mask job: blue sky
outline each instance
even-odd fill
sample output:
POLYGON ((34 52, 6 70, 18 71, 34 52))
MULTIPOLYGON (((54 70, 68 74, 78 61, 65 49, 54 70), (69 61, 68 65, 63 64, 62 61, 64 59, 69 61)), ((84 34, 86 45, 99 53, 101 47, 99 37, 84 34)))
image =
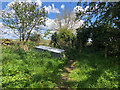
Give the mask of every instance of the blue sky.
MULTIPOLYGON (((50 5, 52 9, 55 8, 54 9, 59 11, 59 13, 61 13, 63 9, 62 7, 61 9, 61 5, 65 6, 64 7, 64 9, 69 9, 70 11, 74 11, 73 10, 75 7, 77 3, 78 2, 42 2, 41 1, 42 5, 41 7, 45 7, 43 6, 50 7, 50 5), (54 7, 53 6, 54 3, 54 7)), ((4 37, 2 38, 7 38, 14 39, 18 37, 15 37, 14 33, 12 33, 12 31, 8 30, 6 30, 7 32, 10 31, 11 33, 10 35, 8 32, 9 35, 5 34, 1 35, 4 37)), ((58 14, 58 13, 54 11, 49 13, 47 14, 49 15, 47 15, 50 20, 51 20, 55 19, 57 14, 58 14)), ((4 10, 8 5, 9 4, 12 2, 2 2, 2 10, 4 10)), ((41 32, 43 33, 46 31, 44 30, 41 32)))
MULTIPOLYGON (((72 11, 75 6, 76 6, 77 2, 43 2, 43 6, 45 6, 46 4, 46 6, 54 4, 56 8, 58 8, 60 12, 62 11, 61 7, 62 3, 64 5, 66 9, 68 9, 72 11)), ((54 19, 56 17, 56 13, 50 13, 48 16, 49 18, 54 19)))
MULTIPOLYGON (((53 3, 55 7, 56 8, 61 12, 62 11, 61 6, 62 5, 66 6, 65 7, 65 9, 69 9, 69 10, 73 11, 74 7, 76 6, 77 2, 42 2, 42 7, 47 6, 48 8, 49 4, 51 7, 53 3)), ((56 14, 58 13, 49 13, 48 16, 48 18, 52 19, 56 18, 56 14)), ((2 2, 2 10, 4 10, 10 2, 2 2)))
MULTIPOLYGON (((38 2, 43 4, 42 5, 41 7, 46 7, 47 8, 49 12, 47 16, 48 16, 49 22, 47 22, 48 24, 52 22, 51 21, 55 19, 57 14, 59 13, 57 12, 61 13, 62 11, 63 10, 68 9, 66 10, 70 9, 68 10, 73 11, 74 7, 75 8, 77 4, 77 2, 38 2), (62 8, 60 7, 65 6, 62 8)), ((5 34, 4 33, 3 38, 7 38, 14 39, 16 38, 14 34, 14 32, 13 34, 11 29, 11 31, 9 30, 5 30, 8 31, 10 31, 10 35, 9 33, 9 35, 5 34)), ((8 5, 12 2, 2 2, 2 10, 4 10, 7 6, 8 5)), ((43 29, 42 32, 42 34, 46 31, 43 29)))

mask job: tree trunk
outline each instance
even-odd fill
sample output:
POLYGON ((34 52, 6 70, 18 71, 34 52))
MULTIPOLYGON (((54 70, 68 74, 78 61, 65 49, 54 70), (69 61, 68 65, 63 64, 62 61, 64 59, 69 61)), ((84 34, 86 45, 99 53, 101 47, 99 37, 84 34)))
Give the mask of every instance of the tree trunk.
POLYGON ((26 34, 28 35, 26 41, 27 42, 29 40, 30 36, 30 32, 26 34))
POLYGON ((21 40, 21 30, 20 32, 20 42, 21 40))
POLYGON ((28 35, 26 41, 27 42, 29 40, 30 36, 31 33, 36 24, 34 25, 33 25, 31 29, 27 34, 28 35))
POLYGON ((22 33, 22 41, 26 40, 25 39, 25 35, 26 34, 22 33))
POLYGON ((106 59, 107 57, 107 46, 105 46, 105 52, 104 55, 106 59))
POLYGON ((79 49, 81 54, 82 50, 82 42, 80 40, 80 48, 79 49))
POLYGON ((69 54, 70 54, 71 48, 70 41, 68 41, 69 50, 69 54))
POLYGON ((21 34, 20 36, 20 42, 21 40, 21 34))

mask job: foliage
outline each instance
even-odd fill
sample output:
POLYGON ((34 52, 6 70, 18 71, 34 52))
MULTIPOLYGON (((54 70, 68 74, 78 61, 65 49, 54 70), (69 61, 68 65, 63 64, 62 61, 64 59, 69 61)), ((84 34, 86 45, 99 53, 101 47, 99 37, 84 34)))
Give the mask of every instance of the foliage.
POLYGON ((71 31, 71 29, 61 28, 58 33, 59 44, 62 46, 67 45, 69 44, 72 38, 72 34, 73 35, 71 31), (64 44, 61 44, 62 43, 64 44))
POLYGON ((119 86, 119 82, 118 80, 119 76, 119 72, 118 74, 119 71, 118 66, 119 58, 114 57, 104 58, 102 53, 100 52, 102 51, 96 51, 96 52, 92 49, 84 48, 82 53, 76 57, 75 62, 72 64, 76 66, 75 67, 71 72, 68 77, 71 81, 72 78, 72 88, 118 88, 119 86))
POLYGON ((13 31, 14 29, 14 33, 17 34, 18 37, 19 35, 20 41, 22 40, 23 41, 26 40, 27 42, 30 37, 30 35, 33 30, 34 29, 38 26, 41 25, 45 25, 46 15, 45 9, 43 8, 39 8, 39 5, 36 4, 36 2, 21 2, 14 1, 14 3, 12 3, 9 7, 9 12, 7 11, 3 11, 2 14, 2 19, 4 23, 4 25, 5 25, 12 29, 13 31), (18 33, 16 32, 17 30, 18 32, 18 33))
POLYGON ((85 11, 83 12, 81 11, 77 13, 77 17, 80 18, 84 18, 84 20, 90 23, 91 23, 91 25, 101 24, 99 23, 104 24, 106 23, 113 24, 113 22, 115 27, 116 25, 119 30, 120 28, 120 17, 119 13, 120 9, 120 2, 102 2, 103 0, 100 2, 78 2, 77 6, 78 5, 85 7, 83 8, 90 7, 85 11), (91 22, 91 18, 92 20, 94 17, 95 21, 94 19, 95 22, 91 22), (89 20, 87 17, 85 20, 84 16, 87 15, 88 18, 89 16, 89 20))
POLYGON ((83 47, 84 47, 88 40, 89 37, 90 39, 90 28, 81 27, 77 29, 77 37, 76 35, 77 39, 76 44, 76 49, 79 51, 77 52, 81 52, 83 47))
POLYGON ((83 11, 81 11, 77 13, 76 12, 77 18, 78 19, 84 19, 86 25, 85 26, 89 28, 90 29, 91 29, 90 31, 93 44, 93 47, 100 50, 100 49, 104 49, 105 58, 106 56, 107 58, 108 54, 112 55, 112 54, 116 56, 119 56, 120 52, 119 53, 120 49, 120 42, 119 44, 120 38, 120 29, 119 31, 120 27, 119 28, 120 24, 120 20, 119 17, 120 17, 118 13, 119 11, 120 2, 78 2, 78 5, 80 5, 84 8, 89 7, 89 8, 83 11), (88 17, 90 18, 86 18, 86 16, 88 17))
MULTIPOLYGON (((45 31, 47 32, 44 33, 44 37, 47 37, 48 35, 52 34, 51 31, 53 31, 49 29, 45 31)), ((49 39, 50 37, 50 36, 47 38, 49 39)))
POLYGON ((73 46, 74 48, 74 42, 75 44, 74 39, 75 41, 75 36, 71 31, 71 29, 64 28, 60 28, 59 31, 54 33, 51 38, 51 43, 49 43, 54 45, 54 47, 55 47, 63 49, 65 49, 66 53, 68 50, 70 53, 70 50, 73 46))
POLYGON ((99 25, 99 26, 92 28, 91 29, 92 36, 91 37, 93 41, 93 47, 97 49, 96 50, 104 49, 105 51, 105 56, 106 58, 108 54, 113 55, 114 55, 118 56, 119 54, 119 42, 120 38, 119 35, 120 31, 119 31, 113 27, 112 27, 109 25, 99 25))
POLYGON ((2 88, 53 88, 54 86, 58 86, 59 82, 58 84, 60 78, 60 74, 59 69, 63 68, 63 66, 64 62, 61 60, 57 58, 51 57, 51 55, 50 54, 46 52, 42 53, 32 50, 34 49, 27 51, 22 50, 24 49, 13 47, 3 47, 2 52, 3 54, 2 59, 2 88))
POLYGON ((51 45, 52 43, 55 48, 57 46, 58 38, 57 32, 56 31, 53 35, 52 33, 50 45, 51 45))
MULTIPOLYGON (((50 54, 46 52, 42 53, 36 51, 32 48, 37 44, 34 42, 27 42, 28 45, 30 49, 27 51, 26 51, 21 48, 22 44, 20 47, 11 45, 12 46, 3 46, 2 51, 2 88, 52 88, 61 86, 60 81, 61 83, 61 76, 62 72, 67 60, 70 60, 67 58, 63 60, 62 60, 58 58, 51 57, 51 55, 50 54)), ((70 53, 73 55, 75 62, 72 64, 76 66, 75 67, 70 73, 69 72, 68 79, 72 80, 72 82, 67 82, 71 84, 70 88, 118 88, 118 76, 119 78, 118 69, 119 57, 114 57, 104 58, 103 55, 102 51, 94 51, 94 49, 90 48, 83 48, 83 50, 81 54, 79 54, 73 47, 70 53)))
POLYGON ((62 49, 66 50, 65 51, 65 53, 66 57, 70 58, 74 58, 75 53, 73 53, 77 51, 75 51, 76 47, 75 49, 76 45, 75 47, 76 39, 75 35, 72 33, 71 29, 64 28, 60 28, 58 32, 56 32, 52 35, 50 44, 51 46, 54 45, 52 46, 62 49))
POLYGON ((31 33, 30 40, 33 41, 40 41, 42 38, 41 34, 37 34, 35 31, 32 35, 31 33))
POLYGON ((75 33, 75 28, 78 28, 74 26, 76 25, 75 24, 79 23, 78 22, 75 18, 74 12, 70 12, 72 11, 70 9, 66 9, 65 7, 65 9, 60 12, 62 13, 57 14, 55 20, 54 19, 55 22, 53 26, 52 25, 53 30, 55 30, 60 31, 58 30, 62 28, 71 29, 72 33, 75 33))
POLYGON ((92 42, 88 42, 84 45, 87 47, 91 47, 92 46, 92 42))
MULTIPOLYGON (((90 3, 84 3, 83 7, 89 5, 89 9, 83 12, 78 13, 78 18, 84 19, 86 23, 85 22, 84 27, 81 27, 77 29, 77 33, 76 37, 71 31, 72 30, 65 27, 61 28, 51 36, 51 45, 53 44, 54 47, 60 48, 65 50, 67 61, 72 59, 73 60, 74 60, 73 66, 75 66, 72 71, 68 74, 68 80, 72 80, 73 81, 68 81, 68 83, 72 83, 70 87, 73 88, 118 88, 119 86, 119 82, 118 80, 120 75, 119 74, 118 67, 119 67, 118 63, 120 63, 120 55, 119 57, 120 51, 120 41, 119 20, 119 16, 117 11, 115 14, 114 10, 117 9, 118 12, 119 10, 119 1, 118 3, 110 2, 112 3, 98 2, 94 2, 90 3), (90 48, 85 46, 90 44, 88 42, 87 44, 88 38, 92 38, 92 47, 90 48), (95 22, 89 22, 91 21, 94 16, 95 18, 95 22), (89 18, 85 18, 86 13, 89 18), (106 57, 108 58, 104 58, 104 56, 106 57)), ((58 87, 61 85, 60 82, 61 71, 66 63, 66 60, 62 60, 58 58, 51 57, 51 56, 48 52, 42 53, 36 52, 33 48, 38 44, 34 42, 29 42, 25 44, 28 44, 29 50, 25 50, 21 49, 22 45, 11 47, 3 47, 3 74, 3 80, 2 82, 3 88, 22 88, 20 87, 29 88, 49 88, 58 87)), ((50 33, 48 32, 47 31, 46 35, 50 33)))

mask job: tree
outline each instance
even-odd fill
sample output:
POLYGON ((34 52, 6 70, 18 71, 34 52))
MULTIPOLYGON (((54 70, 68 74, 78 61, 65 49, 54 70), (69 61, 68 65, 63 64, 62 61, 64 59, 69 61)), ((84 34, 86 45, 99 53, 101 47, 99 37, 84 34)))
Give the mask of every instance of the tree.
POLYGON ((86 24, 87 28, 89 26, 91 29, 92 38, 93 42, 93 46, 98 48, 99 46, 105 48, 105 57, 107 57, 107 53, 110 52, 115 53, 113 54, 118 56, 120 53, 120 42, 119 44, 120 38, 120 13, 119 15, 120 9, 120 2, 78 2, 78 5, 83 7, 84 8, 88 7, 88 9, 83 11, 81 11, 77 13, 76 12, 77 18, 78 19, 82 19, 86 22, 87 26, 86 24), (112 47, 112 51, 111 49, 112 47))
POLYGON ((90 23, 92 24, 90 25, 94 25, 102 23, 104 24, 106 23, 113 24, 111 25, 118 27, 116 28, 120 29, 120 13, 119 15, 120 9, 120 2, 104 2, 100 1, 102 2, 78 2, 78 5, 85 7, 84 8, 88 7, 89 8, 85 11, 81 11, 77 13, 77 18, 84 18, 84 19, 86 21, 90 23), (90 18, 85 18, 83 17, 86 15, 88 17, 90 18), (92 19, 94 18, 95 20, 94 22, 92 19), (92 22, 90 21, 92 20, 92 22))
POLYGON ((56 47, 58 43, 58 37, 56 31, 53 35, 52 33, 50 45, 54 44, 52 45, 55 47, 56 47))
POLYGON ((47 29, 45 32, 43 37, 47 37, 48 39, 52 37, 50 36, 54 33, 51 33, 52 30, 51 29, 47 29))
POLYGON ((91 37, 93 41, 92 40, 93 44, 93 47, 97 49, 95 50, 100 50, 104 49, 104 56, 107 57, 109 55, 117 55, 118 57, 119 51, 119 45, 118 40, 119 42, 119 36, 116 34, 118 34, 117 30, 113 27, 110 26, 112 25, 107 24, 109 25, 105 24, 107 25, 100 25, 91 29, 92 36, 91 37))
POLYGON ((42 38, 41 34, 39 34, 35 32, 31 34, 30 39, 32 41, 40 41, 42 38))
POLYGON ((89 37, 90 39, 90 28, 86 28, 85 26, 83 27, 81 27, 77 29, 77 37, 76 35, 77 39, 76 44, 76 49, 79 50, 77 51, 81 53, 82 52, 82 48, 86 45, 85 44, 88 40, 89 37))
POLYGON ((6 26, 7 26, 13 30, 14 30, 15 34, 16 34, 19 36, 20 42, 21 40, 24 41, 26 40, 26 42, 29 40, 31 32, 38 26, 41 25, 45 25, 46 18, 46 14, 48 13, 46 13, 44 8, 42 8, 40 9, 36 2, 25 2, 27 1, 23 2, 18 2, 16 1, 10 5, 9 8, 9 12, 5 11, 2 12, 2 19, 4 23, 2 23, 6 26), (17 30, 17 34, 16 32, 17 30))
POLYGON ((82 25, 84 23, 82 21, 78 20, 76 20, 75 12, 73 10, 72 12, 68 9, 66 9, 61 12, 61 13, 57 15, 55 21, 54 19, 55 22, 52 28, 55 30, 60 31, 58 30, 62 28, 71 29, 72 33, 74 33, 75 35, 76 31, 75 29, 78 28, 79 28, 79 27, 78 23, 82 25), (75 27, 75 25, 76 25, 76 26, 75 27))
POLYGON ((66 49, 68 46, 69 50, 71 48, 73 43, 74 43, 73 40, 75 37, 75 36, 71 31, 71 29, 64 28, 60 28, 59 31, 54 33, 51 38, 51 45, 53 42, 54 46, 60 47, 58 48, 66 49))

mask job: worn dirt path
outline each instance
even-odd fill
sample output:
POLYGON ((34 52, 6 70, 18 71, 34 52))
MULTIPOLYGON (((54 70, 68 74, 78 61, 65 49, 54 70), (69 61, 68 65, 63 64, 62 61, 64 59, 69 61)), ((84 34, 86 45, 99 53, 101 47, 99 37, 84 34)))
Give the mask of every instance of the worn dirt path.
POLYGON ((73 64, 74 60, 69 60, 64 68, 64 69, 61 73, 61 81, 60 82, 61 86, 59 86, 59 89, 67 89, 65 88, 70 89, 72 85, 71 84, 70 82, 72 82, 72 79, 67 78, 69 77, 69 75, 75 66, 73 64))

